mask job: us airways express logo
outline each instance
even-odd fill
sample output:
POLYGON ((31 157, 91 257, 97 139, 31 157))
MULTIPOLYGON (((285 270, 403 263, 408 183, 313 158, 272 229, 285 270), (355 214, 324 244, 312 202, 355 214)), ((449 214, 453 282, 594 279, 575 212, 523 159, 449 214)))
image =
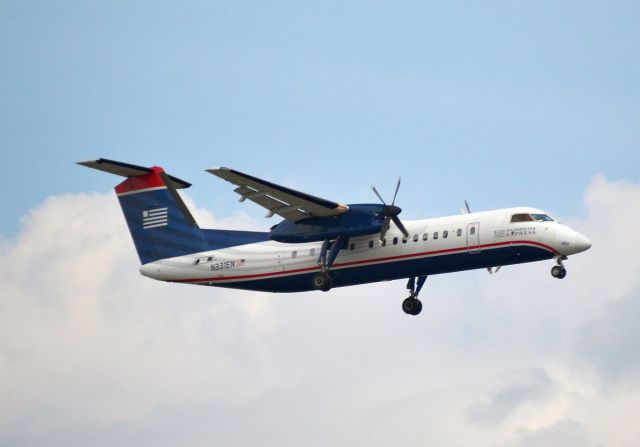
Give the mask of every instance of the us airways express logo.
POLYGON ((496 238, 507 237, 523 236, 534 235, 536 234, 536 227, 520 227, 522 228, 507 229, 495 230, 494 235, 496 238))

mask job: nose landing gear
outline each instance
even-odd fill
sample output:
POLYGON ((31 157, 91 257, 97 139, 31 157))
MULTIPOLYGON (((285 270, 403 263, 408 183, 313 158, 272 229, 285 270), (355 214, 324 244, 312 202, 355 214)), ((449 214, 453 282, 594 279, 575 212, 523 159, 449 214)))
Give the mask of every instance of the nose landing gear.
POLYGON ((563 256, 559 256, 555 258, 555 259, 558 265, 552 267, 551 271, 551 275, 555 278, 559 279, 563 279, 566 276, 567 272, 564 266, 562 261, 568 258, 563 256))
POLYGON ((417 285, 416 282, 416 277, 411 277, 408 281, 407 288, 410 292, 410 296, 402 302, 402 308, 405 313, 409 315, 419 315, 422 309, 422 302, 417 298, 428 276, 424 275, 417 278, 417 285))

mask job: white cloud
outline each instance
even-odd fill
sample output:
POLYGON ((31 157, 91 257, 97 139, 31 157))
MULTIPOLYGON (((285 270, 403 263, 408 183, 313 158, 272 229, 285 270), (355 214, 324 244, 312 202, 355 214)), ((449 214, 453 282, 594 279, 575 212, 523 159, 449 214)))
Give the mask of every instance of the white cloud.
POLYGON ((505 446, 520 447, 595 447, 602 444, 597 444, 589 440, 588 433, 584 426, 572 420, 563 420, 555 423, 550 426, 540 428, 536 430, 523 430, 519 431, 516 438, 508 442, 505 446))
POLYGON ((513 371, 507 385, 502 385, 500 389, 492 395, 488 402, 474 405, 469 409, 468 416, 469 420, 474 423, 491 425, 500 423, 524 405, 535 403, 549 399, 553 392, 554 385, 550 377, 542 368, 529 368, 523 370, 513 371))
POLYGON ((196 221, 201 228, 211 228, 228 229, 248 231, 266 231, 266 228, 273 224, 272 220, 266 219, 262 222, 257 222, 251 219, 248 214, 242 211, 236 211, 231 216, 225 217, 220 217, 215 215, 205 208, 198 207, 187 193, 182 192, 180 195, 196 221))
MULTIPOLYGON (((277 295, 161 283, 139 276, 137 258, 118 205, 111 193, 51 197, 25 217, 19 237, 0 245, 0 445, 211 445, 390 445, 537 445, 564 442, 568 445, 631 445, 640 436, 631 419, 640 405, 637 358, 630 355, 638 336, 634 326, 640 262, 627 254, 640 244, 634 224, 638 219, 639 185, 596 178, 584 196, 588 215, 569 223, 593 239, 593 249, 568 261, 569 275, 561 282, 548 275, 551 262, 503 268, 497 276, 480 271, 430 277, 423 291, 424 314, 417 318, 406 317, 400 310, 405 282, 382 283, 321 293, 277 295)), ((196 207, 186 199, 202 226, 232 227, 238 216, 223 219, 196 207)), ((240 216, 244 229, 264 228, 265 224, 240 216)))
MULTIPOLYGON (((257 293, 241 297, 237 293, 194 288, 187 293, 191 299, 185 303, 183 290, 173 285, 150 282, 139 275, 135 254, 117 203, 110 194, 51 197, 25 219, 23 230, 17 242, 5 246, 0 263, 0 281, 3 285, 0 318, 0 427, 11 427, 26 417, 30 427, 40 429, 59 424, 107 422, 140 417, 168 399, 241 399, 254 395, 256 388, 239 362, 260 362, 260 336, 269 332, 271 323, 261 324, 257 293), (248 384, 230 393, 228 384, 243 378, 248 384), (242 360, 232 345, 240 341, 242 360), (232 306, 231 297, 241 301, 242 306, 232 306)), ((270 381, 267 373, 261 386, 270 381)))
POLYGON ((631 381, 640 381, 640 349, 638 349, 638 340, 640 340, 640 295, 635 295, 615 300, 608 304, 602 315, 585 324, 583 328, 577 343, 578 354, 583 361, 594 368, 606 382, 631 381))

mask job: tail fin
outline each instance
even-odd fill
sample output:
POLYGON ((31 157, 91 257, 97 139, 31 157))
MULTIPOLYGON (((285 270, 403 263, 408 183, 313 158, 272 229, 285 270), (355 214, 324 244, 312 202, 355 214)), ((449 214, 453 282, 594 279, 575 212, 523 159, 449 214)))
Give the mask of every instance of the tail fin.
POLYGON ((128 178, 114 188, 116 192, 141 263, 145 264, 156 260, 204 251, 209 248, 204 235, 179 195, 176 189, 190 187, 190 183, 169 175, 160 167, 155 166, 148 168, 100 158, 101 159, 77 163, 84 166, 127 177, 128 178))

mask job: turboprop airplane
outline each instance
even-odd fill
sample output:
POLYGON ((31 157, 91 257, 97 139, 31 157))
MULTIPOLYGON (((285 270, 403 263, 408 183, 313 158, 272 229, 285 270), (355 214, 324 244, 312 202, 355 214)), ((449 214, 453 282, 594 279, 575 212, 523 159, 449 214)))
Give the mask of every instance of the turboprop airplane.
POLYGON ((402 210, 394 204, 400 184, 399 179, 391 204, 385 202, 376 189, 372 187, 382 204, 341 204, 304 193, 227 168, 213 168, 206 171, 235 185, 241 201, 249 200, 267 209, 267 217, 278 215, 284 219, 267 232, 239 231, 200 228, 176 190, 192 186, 188 182, 167 174, 160 166, 145 167, 101 158, 77 164, 126 177, 115 189, 141 263, 140 271, 142 275, 161 281, 273 292, 300 292, 406 278, 409 295, 402 303, 403 312, 416 316, 423 310, 419 295, 427 276, 474 269, 486 269, 491 273, 497 272, 502 266, 553 259, 552 276, 561 279, 567 275, 563 262, 569 256, 590 249, 590 240, 537 208, 521 207, 471 213, 465 200, 466 209, 461 215, 402 222, 398 217, 402 210))

